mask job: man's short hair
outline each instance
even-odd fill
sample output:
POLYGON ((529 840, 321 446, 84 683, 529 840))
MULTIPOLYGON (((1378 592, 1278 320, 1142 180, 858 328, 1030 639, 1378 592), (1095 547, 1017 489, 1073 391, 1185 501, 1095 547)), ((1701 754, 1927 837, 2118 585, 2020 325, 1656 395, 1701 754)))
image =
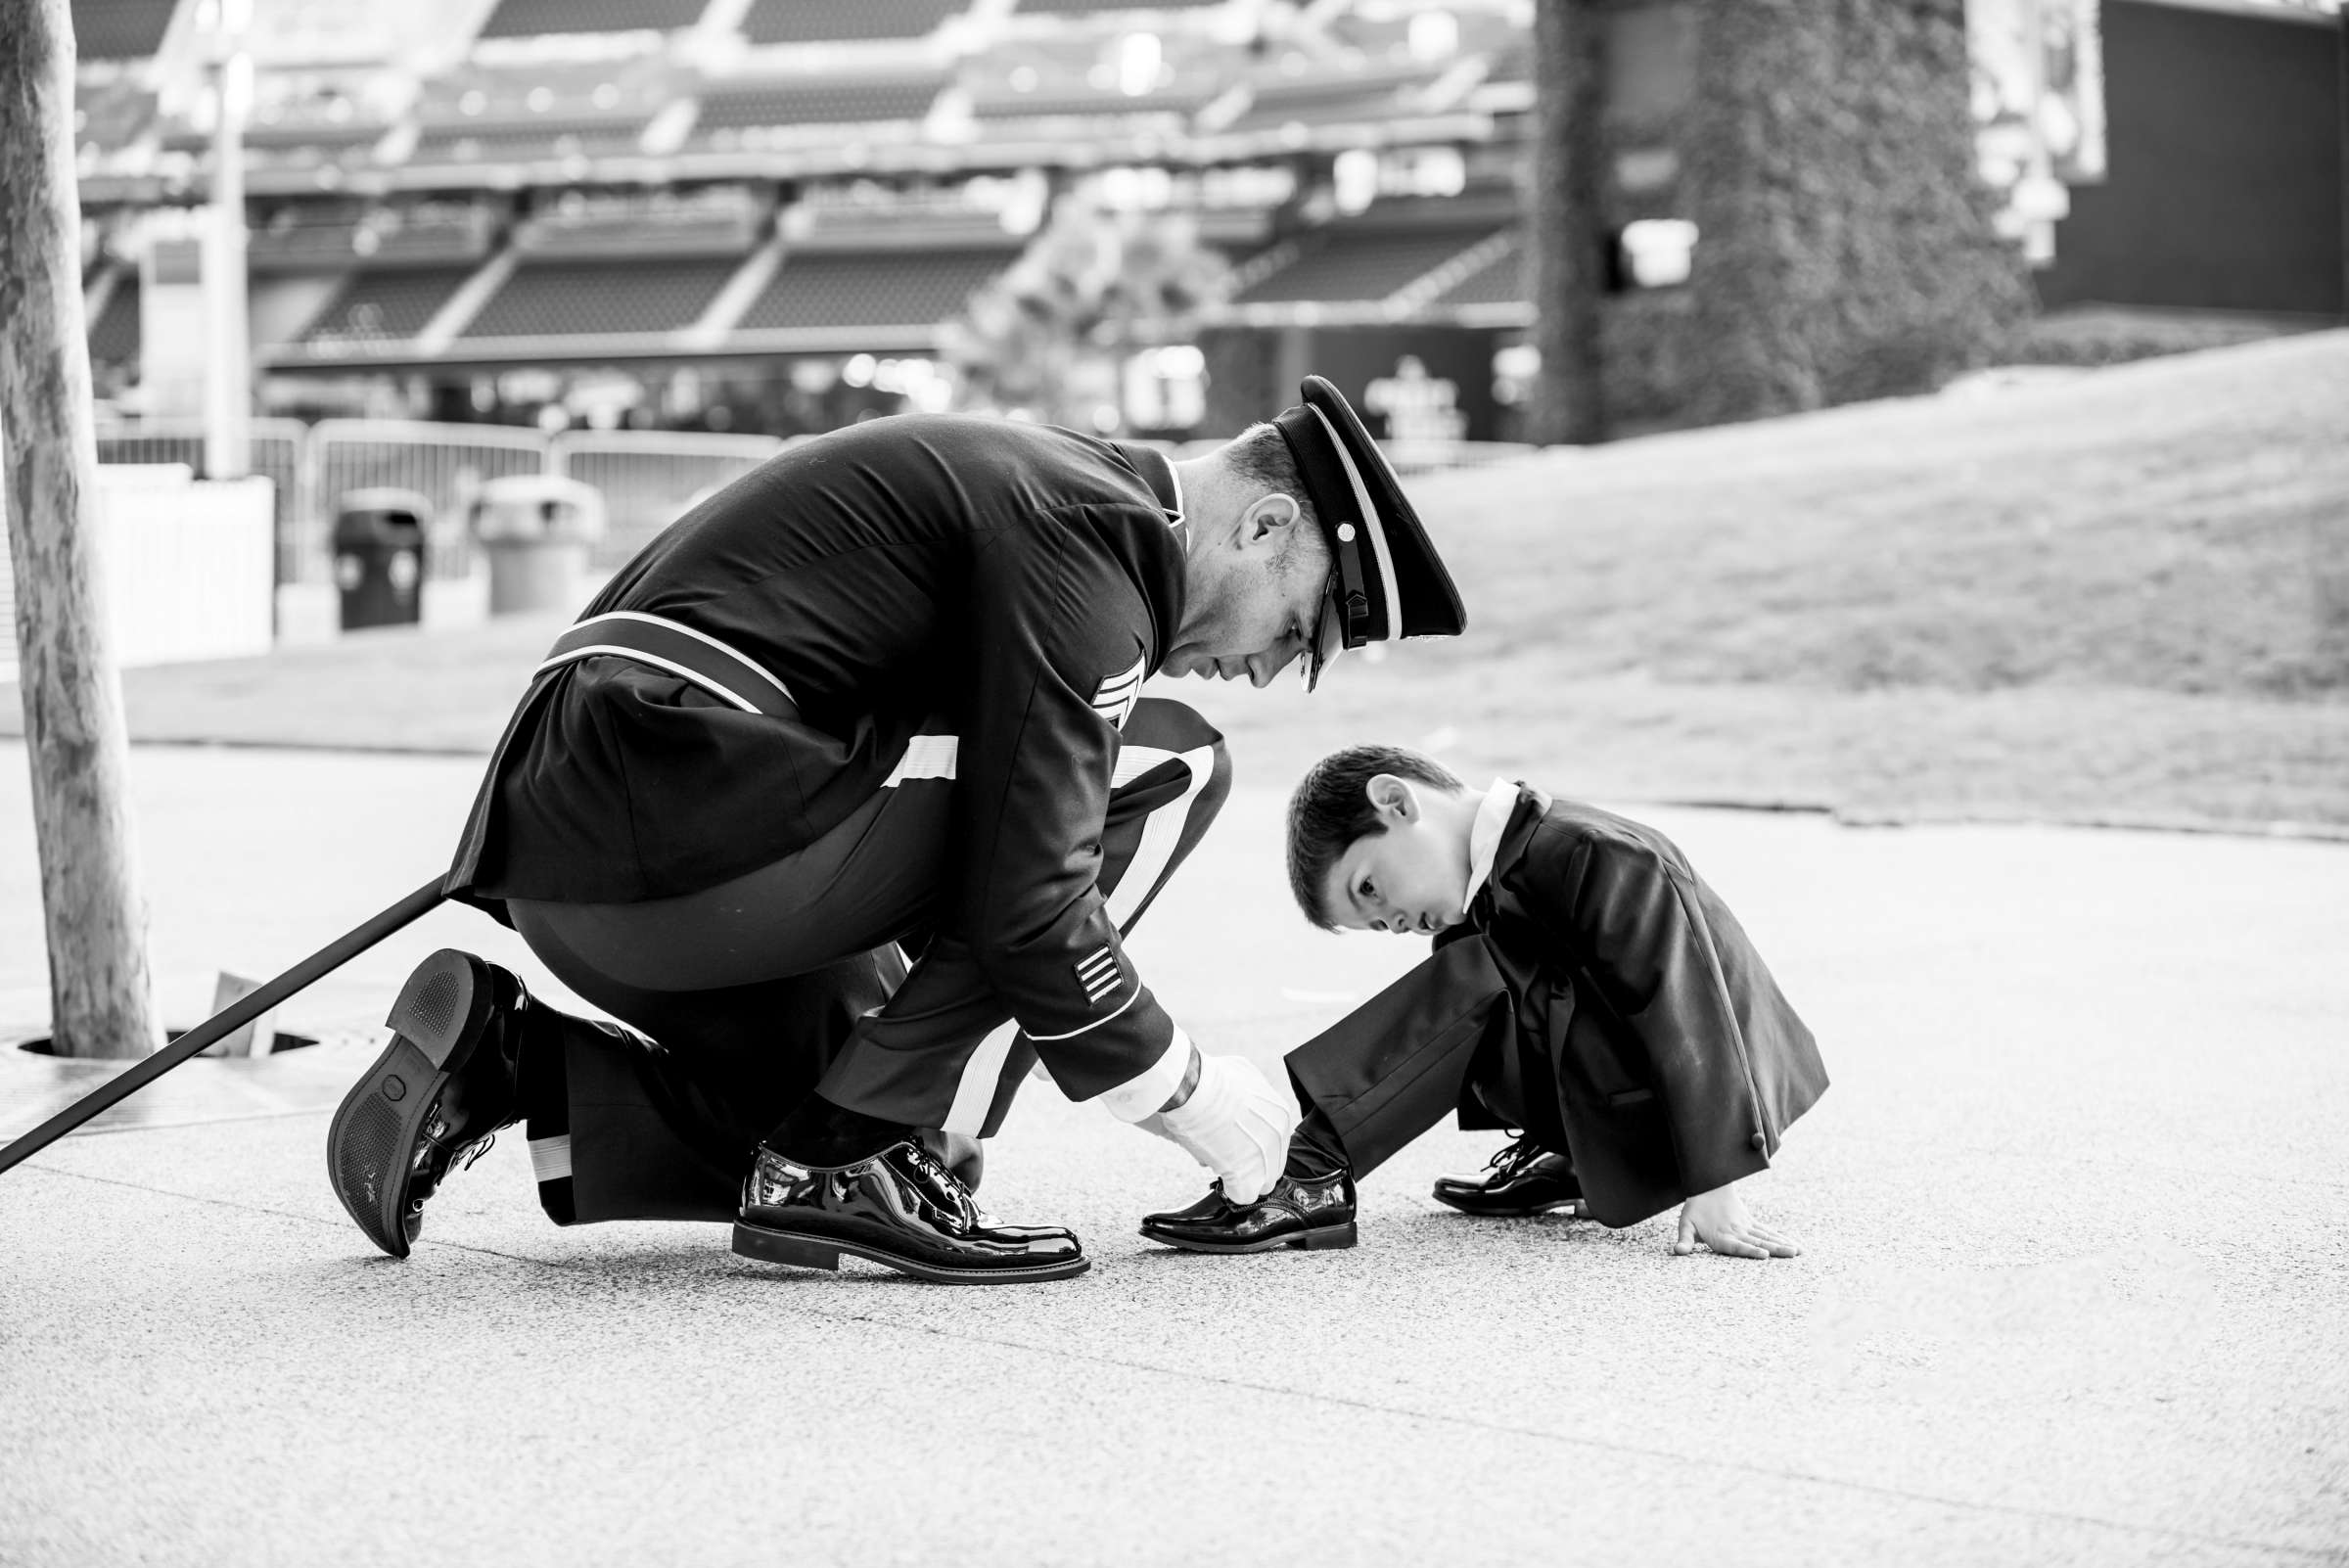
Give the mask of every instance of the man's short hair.
POLYGON ((1259 422, 1228 442, 1221 452, 1227 469, 1247 485, 1287 494, 1297 502, 1301 518, 1311 531, 1318 532, 1318 516, 1294 455, 1277 426, 1259 422))
POLYGON ((1371 778, 1383 773, 1456 794, 1464 788, 1459 779, 1434 760, 1406 748, 1362 744, 1328 755, 1311 767, 1292 796, 1288 810, 1287 854, 1292 892, 1307 919, 1324 930, 1338 929, 1322 901, 1331 869, 1356 842, 1386 827, 1366 792, 1371 778))

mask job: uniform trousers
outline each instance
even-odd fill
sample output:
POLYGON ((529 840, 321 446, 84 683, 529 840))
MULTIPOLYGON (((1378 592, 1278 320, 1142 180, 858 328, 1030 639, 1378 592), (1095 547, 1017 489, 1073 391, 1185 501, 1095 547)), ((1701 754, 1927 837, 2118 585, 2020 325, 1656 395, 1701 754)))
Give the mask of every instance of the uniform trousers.
MULTIPOLYGON (((910 1127, 975 1138, 994 1133, 1037 1055, 960 945, 932 934, 952 892, 954 737, 918 735, 888 783, 844 823, 798 852, 713 888, 676 898, 608 905, 509 899, 514 928, 563 984, 642 1035, 635 1040, 586 1029, 527 1031, 523 1082, 527 1129, 543 1207, 559 1222, 626 1219, 730 1220, 757 1145, 810 1095, 910 1127), (857 1032, 859 1021, 887 1003, 890 1015, 857 1032)), ((1124 725, 1101 840, 1099 887, 1114 925, 1127 934, 1206 831, 1229 791, 1229 762, 1221 735, 1184 704, 1143 698, 1124 725)))

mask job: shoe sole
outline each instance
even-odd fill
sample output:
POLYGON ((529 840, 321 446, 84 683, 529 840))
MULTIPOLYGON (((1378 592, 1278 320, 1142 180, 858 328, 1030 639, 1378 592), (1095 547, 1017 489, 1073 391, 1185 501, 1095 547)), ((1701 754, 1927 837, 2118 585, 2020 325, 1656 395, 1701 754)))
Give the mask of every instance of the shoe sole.
POLYGON ((761 1262, 821 1270, 838 1270, 843 1253, 855 1256, 921 1279, 949 1285, 989 1285, 1050 1281, 1076 1276, 1089 1269, 1090 1259, 1082 1256, 1052 1264, 1012 1268, 961 1268, 928 1264, 854 1242, 777 1231, 737 1222, 733 1229, 732 1252, 761 1262))
POLYGON ((1229 1255, 1262 1253, 1285 1248, 1300 1250, 1335 1250, 1351 1248, 1358 1244, 1357 1222, 1348 1222, 1338 1225, 1319 1227, 1293 1234, 1244 1243, 1214 1243, 1179 1237, 1143 1226, 1139 1233, 1146 1238, 1181 1250, 1203 1253, 1229 1255))
POLYGON ((406 1258, 421 1227, 421 1215, 404 1214, 407 1179, 422 1123, 450 1077, 464 1067, 483 1032, 489 999, 466 954, 442 948, 413 971, 386 1020, 394 1037, 345 1097, 330 1126, 327 1151, 330 1179, 341 1203, 370 1240, 392 1258, 406 1258))
POLYGON ((1572 1211, 1584 1200, 1576 1199, 1564 1199, 1537 1206, 1501 1208, 1472 1208, 1438 1195, 1432 1195, 1436 1201, 1472 1218, 1532 1218, 1572 1211))

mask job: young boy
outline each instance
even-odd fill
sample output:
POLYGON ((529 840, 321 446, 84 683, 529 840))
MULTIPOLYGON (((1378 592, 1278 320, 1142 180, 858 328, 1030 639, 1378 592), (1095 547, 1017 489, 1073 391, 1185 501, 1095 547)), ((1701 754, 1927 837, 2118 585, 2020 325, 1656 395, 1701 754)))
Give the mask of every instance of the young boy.
POLYGON ((1728 910, 1664 834, 1625 818, 1503 780, 1479 795, 1432 760, 1403 749, 1363 745, 1328 756, 1308 773, 1290 804, 1288 849, 1291 886, 1308 918, 1326 929, 1368 929, 1436 939, 1432 957, 1286 1059, 1304 1113, 1282 1179, 1257 1203, 1231 1204, 1216 1188, 1190 1209, 1147 1217, 1142 1234, 1176 1247, 1213 1253, 1352 1246, 1356 1238, 1354 1182, 1455 1109, 1462 1127, 1525 1130, 1479 1176, 1440 1178, 1434 1196, 1470 1214, 1512 1217, 1567 1210, 1621 1228, 1681 1203, 1675 1254, 1710 1250, 1752 1259, 1796 1256, 1795 1242, 1751 1215, 1735 1183, 1766 1167, 1786 1127, 1812 1105, 1828 1083, 1814 1041, 1728 910))

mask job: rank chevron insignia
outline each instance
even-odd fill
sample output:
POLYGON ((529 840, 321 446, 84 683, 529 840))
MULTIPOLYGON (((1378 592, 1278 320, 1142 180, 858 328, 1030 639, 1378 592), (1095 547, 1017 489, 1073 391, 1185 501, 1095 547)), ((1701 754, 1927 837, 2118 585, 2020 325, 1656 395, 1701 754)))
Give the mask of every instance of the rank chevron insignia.
POLYGON ((1104 678, 1091 698, 1092 709, 1115 728, 1122 728, 1137 701, 1145 673, 1145 660, 1138 657, 1132 666, 1121 672, 1104 678))
POLYGON ((1117 954, 1110 946, 1104 945, 1087 956, 1074 967, 1075 976, 1085 992, 1088 1003, 1097 1007, 1120 989, 1125 977, 1117 954))

